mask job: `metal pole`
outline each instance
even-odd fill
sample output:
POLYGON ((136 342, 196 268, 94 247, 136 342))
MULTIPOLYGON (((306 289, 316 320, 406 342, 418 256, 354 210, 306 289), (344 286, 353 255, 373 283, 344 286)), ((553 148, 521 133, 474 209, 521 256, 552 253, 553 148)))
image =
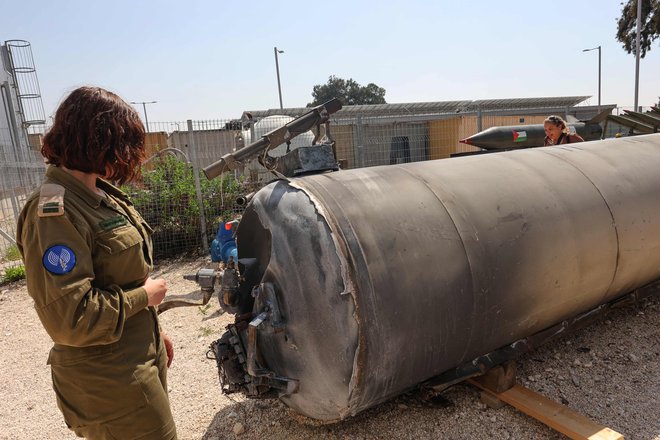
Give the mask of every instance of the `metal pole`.
POLYGON ((282 50, 278 50, 277 47, 274 47, 274 52, 276 64, 277 81, 278 87, 279 99, 280 109, 283 109, 282 96, 280 78, 279 68, 278 57, 278 53, 284 53, 284 51, 282 50))
POLYGON ((207 236, 206 225, 205 212, 201 190, 201 186, 199 174, 199 170, 195 138, 195 134, 193 129, 192 120, 187 120, 188 138, 189 152, 191 159, 197 201, 199 205, 199 218, 201 233, 202 248, 205 254, 208 254, 209 250, 209 245, 207 236))
POLYGON ((149 132, 149 125, 148 120, 146 107, 146 103, 144 101, 143 104, 142 102, 143 110, 145 118, 146 131, 149 132))
POLYGON ((356 122, 356 131, 357 143, 356 147, 357 151, 357 168, 361 168, 365 166, 365 162, 364 139, 363 132, 362 115, 358 115, 356 122))
POLYGON ((601 104, 601 46, 598 46, 598 109, 600 112, 601 104))
POLYGON ((482 130, 482 110, 480 106, 479 106, 477 110, 477 132, 483 131, 482 130))
POLYGON ((636 63, 635 84, 634 107, 634 111, 639 111, 638 106, 639 82, 639 75, 640 53, 641 26, 642 0, 637 0, 637 8, 636 31, 636 63))
POLYGON ((149 132, 149 124, 147 114, 146 105, 148 104, 152 104, 157 103, 157 101, 143 102, 136 102, 132 101, 129 103, 134 104, 141 104, 143 107, 143 109, 145 121, 146 132, 149 132))

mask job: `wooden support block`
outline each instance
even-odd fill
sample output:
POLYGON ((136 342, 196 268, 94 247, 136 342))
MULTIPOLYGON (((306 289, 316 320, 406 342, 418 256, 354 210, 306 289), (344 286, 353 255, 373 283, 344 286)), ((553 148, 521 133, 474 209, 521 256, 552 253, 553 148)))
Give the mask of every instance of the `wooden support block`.
POLYGON ((486 392, 503 401, 572 439, 579 440, 623 440, 624 438, 621 434, 597 423, 561 404, 551 400, 527 388, 517 384, 507 390, 500 393, 493 392, 483 386, 476 380, 468 378, 468 382, 480 388, 486 392))
POLYGON ((515 385, 516 371, 516 365, 515 361, 509 361, 503 364, 493 367, 484 374, 473 379, 476 382, 478 382, 480 387, 495 393, 500 393, 514 386, 515 385))
POLYGON ((495 409, 499 409, 506 405, 506 402, 499 399, 493 394, 486 391, 480 391, 480 401, 486 405, 490 408, 495 409))

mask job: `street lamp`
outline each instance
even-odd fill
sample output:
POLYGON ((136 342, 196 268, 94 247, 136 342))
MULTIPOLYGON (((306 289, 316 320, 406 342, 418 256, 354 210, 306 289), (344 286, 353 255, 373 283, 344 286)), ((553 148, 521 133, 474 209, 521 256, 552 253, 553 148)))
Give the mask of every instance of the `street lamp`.
POLYGON ((599 46, 592 48, 588 49, 584 49, 583 52, 585 52, 592 51, 597 49, 598 51, 598 108, 600 112, 601 100, 601 46, 599 46))
POLYGON ((143 106, 144 116, 145 118, 146 132, 149 132, 149 126, 147 114, 146 105, 148 104, 152 104, 157 103, 157 101, 141 102, 134 102, 132 101, 129 103, 134 104, 140 104, 143 106))
POLYGON ((284 51, 282 50, 278 50, 277 47, 274 47, 274 52, 276 64, 277 81, 278 85, 279 101, 280 105, 280 109, 283 109, 282 98, 281 86, 280 81, 279 65, 278 60, 278 53, 284 53, 284 51))

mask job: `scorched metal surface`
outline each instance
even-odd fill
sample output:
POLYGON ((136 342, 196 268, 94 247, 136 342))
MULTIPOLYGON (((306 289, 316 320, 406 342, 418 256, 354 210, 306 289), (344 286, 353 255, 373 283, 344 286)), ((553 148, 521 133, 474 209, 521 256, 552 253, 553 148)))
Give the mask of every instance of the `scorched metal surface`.
POLYGON ((273 182, 256 193, 247 207, 238 228, 238 257, 255 259, 259 263, 251 328, 237 327, 252 363, 251 374, 288 381, 289 387, 280 397, 289 407, 311 418, 330 421, 345 418, 394 396, 426 380, 595 307, 660 277, 660 134, 486 155, 337 172, 273 182))

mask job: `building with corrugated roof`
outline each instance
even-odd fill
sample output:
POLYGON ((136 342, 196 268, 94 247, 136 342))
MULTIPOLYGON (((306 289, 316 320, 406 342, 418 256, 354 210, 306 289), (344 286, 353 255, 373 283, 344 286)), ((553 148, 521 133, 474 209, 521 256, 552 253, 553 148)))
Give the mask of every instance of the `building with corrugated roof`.
MULTIPOLYGON (((599 113, 599 109, 613 109, 616 105, 596 106, 577 106, 588 98, 587 96, 552 97, 447 101, 346 106, 331 116, 331 135, 335 139, 337 155, 348 168, 445 158, 454 153, 475 151, 479 148, 463 144, 458 141, 490 127, 499 126, 542 123, 549 114, 556 114, 566 118, 570 116, 580 120, 587 120, 599 113)), ((287 108, 251 111, 244 111, 241 121, 247 126, 265 117, 279 115, 297 117, 307 112, 310 108, 287 108)))

